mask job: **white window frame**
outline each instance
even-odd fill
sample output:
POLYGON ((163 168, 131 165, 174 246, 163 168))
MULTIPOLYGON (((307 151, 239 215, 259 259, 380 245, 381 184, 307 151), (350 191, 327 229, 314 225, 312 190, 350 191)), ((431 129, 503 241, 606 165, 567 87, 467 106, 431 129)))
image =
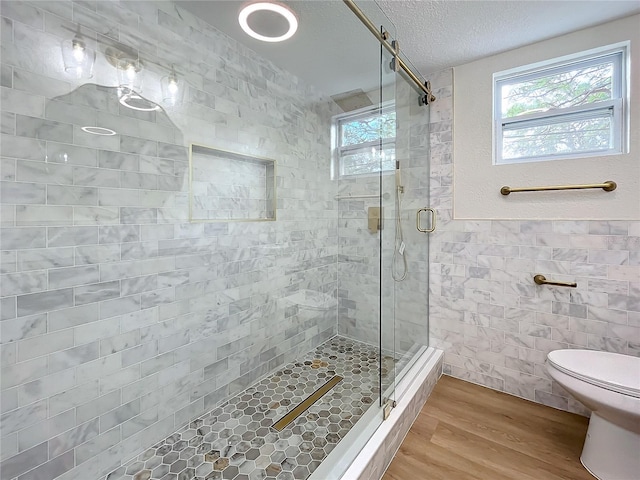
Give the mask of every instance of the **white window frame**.
POLYGON ((629 41, 526 66, 495 73, 493 77, 493 165, 500 165, 564 159, 570 159, 621 154, 628 150, 626 143, 628 136, 628 115, 625 111, 628 97, 628 81, 629 41), (502 117, 502 87, 508 85, 567 71, 578 67, 585 67, 601 63, 606 59, 613 60, 612 99, 594 103, 521 115, 514 117, 502 117), (536 155, 511 159, 502 159, 503 140, 504 132, 513 129, 553 124, 582 119, 601 118, 605 116, 611 117, 613 123, 611 148, 605 150, 583 151, 571 153, 536 155))
POLYGON ((334 159, 333 164, 333 173, 332 178, 352 178, 374 176, 391 173, 395 170, 395 168, 386 170, 365 173, 345 174, 342 159, 343 155, 369 151, 373 148, 377 149, 382 145, 382 150, 395 149, 395 145, 396 137, 389 137, 342 147, 340 143, 342 136, 341 128, 343 123, 361 118, 373 117, 381 111, 386 112, 395 109, 395 102, 389 101, 380 106, 369 106, 336 115, 332 117, 332 135, 333 155, 334 159))

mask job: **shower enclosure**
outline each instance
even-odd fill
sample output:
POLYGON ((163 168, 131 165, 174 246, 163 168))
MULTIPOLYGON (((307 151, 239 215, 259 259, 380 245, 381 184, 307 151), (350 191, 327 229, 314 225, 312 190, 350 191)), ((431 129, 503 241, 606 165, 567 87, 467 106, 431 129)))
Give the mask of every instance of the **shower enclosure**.
MULTIPOLYGON (((315 59, 338 76, 349 70, 351 76, 321 82, 296 64, 265 58, 256 42, 228 31, 224 11, 237 12, 240 2, 1 2, 2 25, 1 264, 1 480, 146 479, 340 479, 390 414, 406 400, 395 389, 428 345, 428 234, 417 231, 417 222, 430 226, 429 217, 415 218, 429 204, 429 107, 419 105, 420 94, 396 69, 397 60, 342 2, 290 2, 300 17, 300 36, 312 17, 329 18, 352 42, 329 48, 333 56, 315 59)), ((366 16, 392 40, 399 35, 373 2, 362 2, 366 16)))

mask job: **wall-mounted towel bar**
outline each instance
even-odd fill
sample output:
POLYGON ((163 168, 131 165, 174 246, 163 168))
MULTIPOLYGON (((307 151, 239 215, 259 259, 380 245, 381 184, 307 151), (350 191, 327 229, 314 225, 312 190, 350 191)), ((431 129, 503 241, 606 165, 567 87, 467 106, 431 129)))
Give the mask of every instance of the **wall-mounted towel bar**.
POLYGON ((538 285, 542 285, 563 286, 570 287, 574 288, 577 287, 577 283, 573 282, 564 282, 548 281, 543 275, 539 274, 534 276, 534 282, 538 285))
POLYGON ((508 186, 504 186, 500 189, 500 193, 505 196, 515 192, 551 191, 552 190, 567 190, 590 189, 595 189, 602 188, 604 191, 609 192, 614 190, 618 187, 615 181, 605 181, 604 183, 596 184, 568 185, 545 186, 523 187, 514 188, 508 186))

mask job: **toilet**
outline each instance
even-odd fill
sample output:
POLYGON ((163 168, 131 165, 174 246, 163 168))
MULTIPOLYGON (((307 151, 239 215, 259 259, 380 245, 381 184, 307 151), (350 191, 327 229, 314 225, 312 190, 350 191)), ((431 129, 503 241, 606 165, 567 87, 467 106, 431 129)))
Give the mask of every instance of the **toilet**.
POLYGON ((581 456, 581 462, 590 473, 600 480, 636 480, 640 478, 640 358, 614 353, 575 349, 551 351, 547 356, 547 371, 556 382, 592 411, 587 434, 581 456))

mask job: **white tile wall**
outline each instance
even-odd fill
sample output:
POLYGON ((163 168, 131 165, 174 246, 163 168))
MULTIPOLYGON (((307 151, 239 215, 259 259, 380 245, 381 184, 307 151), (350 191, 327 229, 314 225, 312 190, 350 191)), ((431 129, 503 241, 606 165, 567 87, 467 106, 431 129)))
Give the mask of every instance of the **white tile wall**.
POLYGON ((452 150, 452 70, 446 70, 430 79, 438 99, 431 107, 430 139, 431 149, 431 203, 438 211, 438 229, 430 238, 430 339, 432 345, 445 350, 445 373, 557 408, 586 414, 585 408, 548 378, 544 365, 547 352, 561 348, 585 348, 640 356, 640 221, 566 221, 452 220, 452 178, 455 161, 452 150), (577 289, 536 286, 531 279, 537 273, 562 281, 577 281, 577 289))
POLYGON ((233 219, 274 219, 274 207, 275 203, 274 190, 275 183, 273 162, 260 160, 247 156, 239 156, 212 149, 191 148, 192 198, 192 218, 198 220, 233 219))
POLYGON ((336 309, 309 311, 284 299, 301 289, 336 295, 338 241, 335 187, 330 180, 330 119, 335 107, 325 97, 169 2, 75 2, 65 1, 2 1, 2 12, 1 277, 1 382, 2 480, 95 479, 275 368, 336 334, 336 309), (278 222, 188 224, 187 147, 191 141, 224 149, 278 160, 278 222), (115 95, 115 70, 104 60, 104 49, 120 42, 138 50, 145 65, 144 96, 156 101, 160 77, 173 65, 189 86, 183 106, 156 113, 138 113, 120 106, 115 95), (78 29, 99 53, 93 80, 83 86, 63 72, 60 43, 78 29), (118 131, 114 137, 95 137, 79 130, 83 125, 100 125, 118 131))

